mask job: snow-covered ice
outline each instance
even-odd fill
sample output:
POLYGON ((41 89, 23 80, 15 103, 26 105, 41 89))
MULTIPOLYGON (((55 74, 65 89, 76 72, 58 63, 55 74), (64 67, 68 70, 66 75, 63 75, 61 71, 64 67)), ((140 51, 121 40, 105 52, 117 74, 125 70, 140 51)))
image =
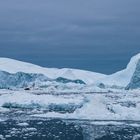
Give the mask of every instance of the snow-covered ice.
POLYGON ((43 74, 48 77, 52 79, 55 79, 59 77, 62 77, 74 80, 76 79, 80 79, 84 81, 88 84, 94 83, 96 81, 101 78, 105 77, 107 75, 98 73, 87 71, 75 69, 63 68, 64 69, 50 68, 46 68, 42 67, 32 64, 15 60, 7 58, 0 58, 0 69, 1 71, 5 71, 11 73, 23 72, 26 73, 34 73, 43 74))
POLYGON ((16 125, 20 126, 25 127, 29 125, 28 123, 24 122, 23 123, 19 123, 16 125))
POLYGON ((0 109, 0 113, 5 113, 12 110, 19 112, 23 110, 31 110, 30 116, 35 117, 55 117, 69 119, 106 120, 140 120, 140 80, 140 53, 132 58, 126 68, 123 70, 111 75, 106 75, 93 72, 86 71, 66 68, 62 69, 50 68, 45 68, 35 65, 29 63, 21 62, 16 60, 5 58, 0 58, 0 109))
POLYGON ((0 96, 0 107, 4 109, 6 108, 10 110, 12 110, 16 109, 17 110, 24 109, 35 110, 31 112, 31 116, 38 117, 49 117, 47 118, 53 117, 69 119, 74 119, 101 120, 140 120, 140 96, 139 92, 134 92, 120 93, 94 93, 88 94, 84 93, 80 94, 80 93, 54 95, 48 94, 40 94, 38 95, 31 92, 19 91, 15 91, 14 93, 10 94, 4 94, 0 96), (43 112, 45 109, 47 112, 43 112))
POLYGON ((86 96, 82 95, 78 96, 79 95, 65 95, 61 96, 46 94, 37 95, 29 92, 17 91, 13 92, 15 93, 9 94, 5 94, 1 95, 0 100, 0 107, 4 109, 0 109, 4 112, 5 108, 9 109, 13 108, 20 109, 29 109, 33 110, 37 109, 40 110, 57 111, 69 112, 73 111, 77 108, 78 108, 82 107, 87 100, 86 96))
POLYGON ((89 102, 85 103, 82 108, 77 108, 73 113, 69 114, 70 113, 62 114, 58 112, 51 112, 44 114, 38 114, 34 116, 43 117, 54 117, 72 119, 79 119, 98 120, 140 120, 140 95, 136 93, 130 93, 124 94, 122 93, 118 94, 112 93, 114 94, 101 94, 87 95, 89 102))
POLYGON ((9 88, 8 84, 12 84, 10 85, 14 87, 13 82, 17 88, 25 87, 23 86, 25 85, 34 85, 34 84, 40 87, 48 87, 50 83, 50 85, 56 85, 53 87, 58 87, 56 86, 63 87, 66 85, 65 89, 66 88, 71 88, 71 87, 67 82, 65 83, 64 81, 69 81, 70 83, 77 84, 78 86, 78 82, 81 83, 87 83, 85 84, 92 87, 94 86, 102 88, 112 88, 110 87, 124 89, 130 84, 131 81, 131 85, 136 88, 140 88, 138 83, 133 82, 139 86, 134 86, 132 83, 132 78, 134 78, 134 73, 137 81, 139 80, 139 76, 136 75, 140 75, 138 69, 140 61, 140 54, 135 55, 137 56, 132 57, 126 68, 123 70, 110 75, 101 74, 99 73, 81 70, 75 69, 65 68, 61 69, 53 68, 46 68, 42 67, 32 64, 15 60, 8 58, 0 58, 0 78, 1 76, 0 86, 9 88), (71 81, 73 80, 78 80, 76 81, 71 81), (17 84, 19 81, 19 85, 17 84), (6 84, 7 81, 7 86, 6 84))

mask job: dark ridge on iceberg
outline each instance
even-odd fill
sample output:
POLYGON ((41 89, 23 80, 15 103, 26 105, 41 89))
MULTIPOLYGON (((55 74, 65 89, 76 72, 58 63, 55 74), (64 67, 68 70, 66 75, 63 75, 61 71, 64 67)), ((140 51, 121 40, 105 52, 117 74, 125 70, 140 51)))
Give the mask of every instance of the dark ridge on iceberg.
POLYGON ((74 80, 66 79, 68 78, 58 77, 56 80, 56 82, 65 83, 70 83, 83 84, 87 84, 85 82, 79 79, 74 80))

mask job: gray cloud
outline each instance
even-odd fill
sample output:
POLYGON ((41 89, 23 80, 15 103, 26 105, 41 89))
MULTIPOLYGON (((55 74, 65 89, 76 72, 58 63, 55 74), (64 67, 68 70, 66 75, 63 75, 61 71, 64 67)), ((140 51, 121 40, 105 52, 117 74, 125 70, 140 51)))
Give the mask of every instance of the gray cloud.
POLYGON ((139 39, 140 35, 140 21, 139 16, 140 12, 139 8, 140 0, 131 1, 133 0, 119 0, 115 1, 109 0, 73 0, 69 1, 63 0, 55 1, 57 0, 26 0, 22 1, 16 0, 8 0, 6 1, 0 1, 0 56, 9 57, 26 61, 28 61, 45 66, 52 67, 69 67, 85 69, 107 73, 111 73, 123 68, 127 63, 130 57, 140 51, 140 43, 139 39))

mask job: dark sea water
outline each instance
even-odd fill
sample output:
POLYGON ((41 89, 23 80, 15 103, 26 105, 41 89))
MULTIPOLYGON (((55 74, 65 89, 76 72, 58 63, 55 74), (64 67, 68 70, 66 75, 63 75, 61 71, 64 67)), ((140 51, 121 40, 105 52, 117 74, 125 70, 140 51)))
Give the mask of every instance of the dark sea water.
POLYGON ((95 120, 95 122, 94 123, 90 121, 69 120, 53 119, 32 118, 29 119, 21 118, 14 119, 16 118, 12 119, 8 119, 5 121, 1 121, 0 124, 0 140, 51 140, 139 140, 140 138, 140 122, 125 122, 125 125, 121 125, 121 123, 117 125, 111 124, 102 125, 102 123, 97 125, 95 120))

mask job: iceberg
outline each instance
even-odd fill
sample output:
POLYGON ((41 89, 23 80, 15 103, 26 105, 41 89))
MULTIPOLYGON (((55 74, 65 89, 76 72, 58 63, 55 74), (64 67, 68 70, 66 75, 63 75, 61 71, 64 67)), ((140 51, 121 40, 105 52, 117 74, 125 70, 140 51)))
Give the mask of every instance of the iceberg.
POLYGON ((0 88, 6 88, 4 89, 10 88, 10 89, 14 87, 17 88, 34 87, 51 89, 52 88, 57 89, 55 90, 62 89, 60 90, 67 89, 76 89, 85 88, 87 91, 88 87, 90 91, 90 89, 98 89, 96 88, 103 89, 115 89, 119 90, 130 89, 136 89, 140 88, 140 58, 140 54, 135 55, 137 56, 132 57, 130 61, 125 69, 110 75, 101 74, 99 73, 81 70, 75 69, 64 68, 60 69, 54 68, 48 68, 42 67, 32 64, 15 60, 7 58, 0 58, 0 88))
POLYGON ((64 68, 60 69, 56 68, 47 68, 39 66, 25 62, 23 62, 16 60, 8 58, 0 58, 0 69, 1 71, 5 71, 11 73, 15 73, 20 72, 29 73, 42 74, 46 76, 51 79, 56 79, 60 77, 67 78, 65 79, 75 80, 79 79, 83 81, 87 84, 92 84, 98 80, 106 76, 105 74, 101 74, 99 73, 93 72, 82 70, 76 69, 64 68))
POLYGON ((139 71, 135 69, 138 69, 138 65, 140 58, 140 53, 132 57, 130 61, 125 69, 115 73, 107 76, 102 79, 101 78, 98 82, 97 80, 98 85, 100 83, 102 83, 108 87, 124 88, 125 90, 126 86, 127 88, 130 82, 132 83, 132 76, 134 80, 134 74, 136 78, 136 74, 139 78, 139 73, 135 71, 139 71))

